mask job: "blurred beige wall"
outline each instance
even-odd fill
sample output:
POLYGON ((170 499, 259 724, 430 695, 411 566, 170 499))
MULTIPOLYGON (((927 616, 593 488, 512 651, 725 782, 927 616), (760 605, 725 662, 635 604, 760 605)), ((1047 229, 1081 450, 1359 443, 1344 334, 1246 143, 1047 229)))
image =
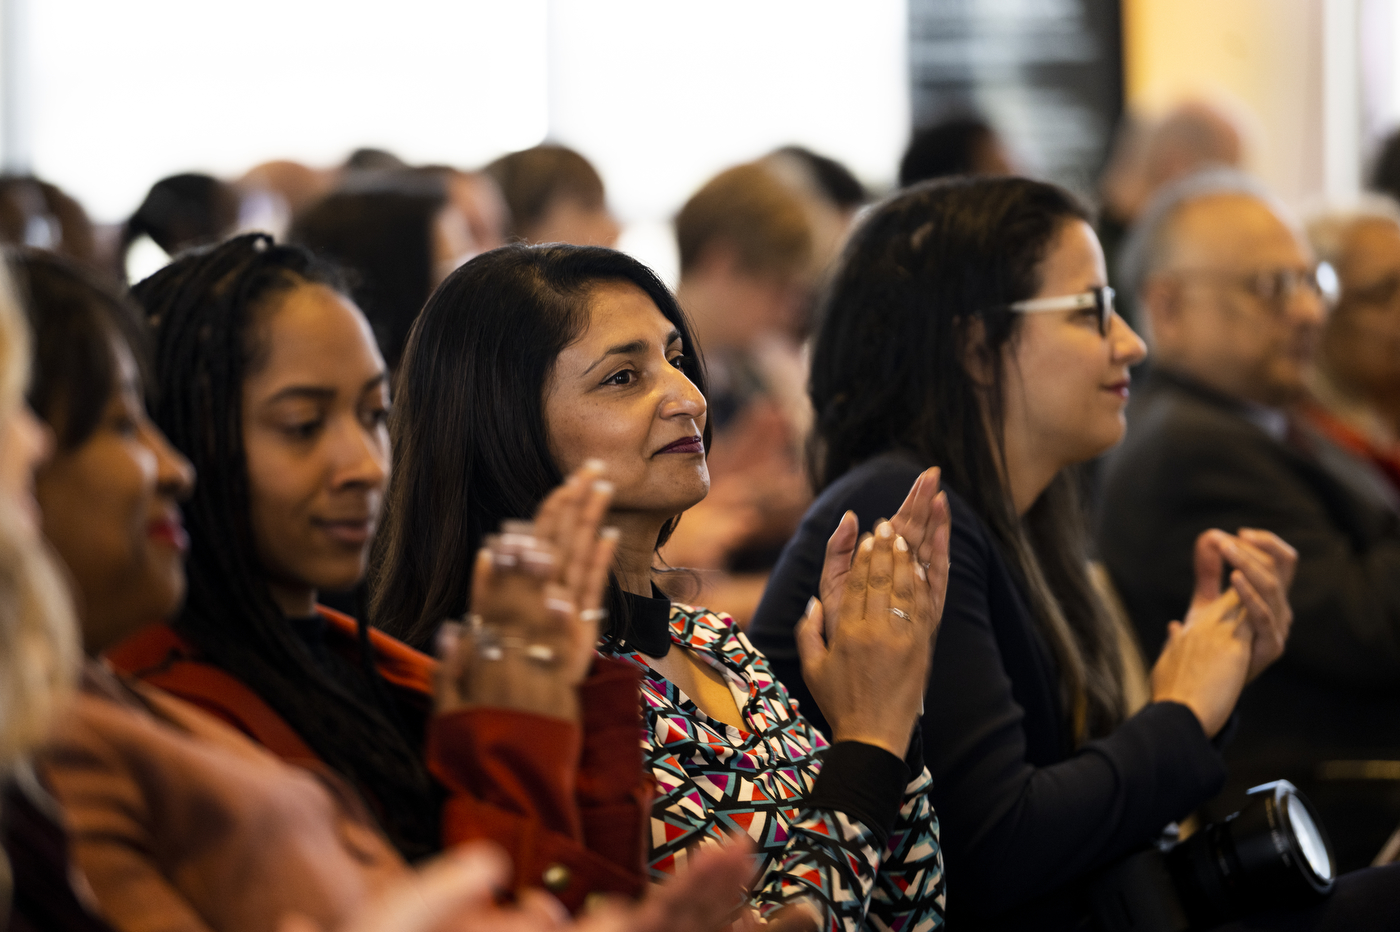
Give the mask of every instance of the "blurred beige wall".
POLYGON ((1253 132, 1250 167, 1295 207, 1304 208, 1326 195, 1337 197, 1356 173, 1356 145, 1347 145, 1347 94, 1355 95, 1356 89, 1338 86, 1338 74, 1347 79, 1347 56, 1355 54, 1354 0, 1123 0, 1126 101, 1130 111, 1153 117, 1188 96, 1213 99, 1245 111, 1253 132), (1325 142, 1327 126, 1334 130, 1331 142, 1325 142))

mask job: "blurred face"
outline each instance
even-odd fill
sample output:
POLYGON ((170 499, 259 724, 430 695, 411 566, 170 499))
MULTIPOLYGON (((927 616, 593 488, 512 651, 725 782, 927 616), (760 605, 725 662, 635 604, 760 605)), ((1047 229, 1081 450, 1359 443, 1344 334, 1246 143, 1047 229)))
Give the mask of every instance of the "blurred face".
POLYGON ((1150 315, 1158 360, 1231 397, 1266 405, 1284 405, 1304 392, 1324 322, 1324 305, 1316 291, 1301 286, 1289 294, 1271 295, 1260 290, 1257 283, 1280 273, 1308 274, 1312 268, 1312 256, 1295 232, 1265 203, 1248 196, 1226 195, 1201 198, 1181 207, 1170 230, 1170 254, 1163 270, 1151 278, 1143 294, 1150 315))
MULTIPOLYGON (((1023 314, 1016 334, 1003 349, 1005 378, 1005 440, 1011 464, 1033 458, 1051 475, 1066 466, 1091 459, 1118 443, 1125 429, 1124 410, 1128 399, 1129 367, 1145 358, 1144 342, 1115 314, 1106 337, 1100 334, 1097 308, 1023 314)), ((1076 219, 1063 224, 1040 268, 1041 288, 1034 297, 1045 298, 1080 294, 1107 283, 1102 250, 1091 227, 1076 219)))
POLYGON ((76 449, 58 454, 38 471, 36 487, 44 532, 72 573, 82 619, 85 649, 95 655, 146 625, 169 617, 177 610, 185 594, 183 557, 188 545, 178 503, 191 493, 195 474, 187 460, 172 448, 144 411, 136 367, 128 348, 114 340, 119 382, 93 434, 76 449))
POLYGON ((681 335, 644 292, 631 284, 611 283, 599 287, 591 294, 589 326, 583 335, 561 352, 545 394, 545 424, 553 457, 560 471, 567 474, 592 457, 605 462, 605 477, 617 486, 611 509, 615 514, 632 512, 668 519, 701 500, 708 491, 709 481, 702 439, 706 413, 705 399, 680 368, 683 358, 681 335))
POLYGON ((1400 395, 1400 225, 1388 220, 1377 219, 1358 222, 1347 234, 1337 270, 1341 285, 1340 301, 1328 321, 1323 340, 1323 353, 1330 368, 1342 382, 1365 396, 1379 400, 1389 398, 1389 408, 1400 395))
POLYGON ((431 237, 433 253, 433 288, 459 266, 478 252, 465 216, 453 203, 449 202, 434 217, 431 237))
POLYGON ((388 399, 385 368, 366 320, 348 299, 325 286, 305 283, 262 312, 258 338, 267 356, 246 379, 243 389, 243 426, 255 544, 277 601, 288 615, 311 614, 317 589, 342 590, 353 588, 363 576, 389 470, 388 399))
POLYGON ((615 247, 620 233, 620 227, 604 204, 590 205, 573 196, 559 196, 552 201, 541 220, 523 233, 528 243, 563 243, 585 246, 615 247))
POLYGON ((13 513, 22 522, 25 533, 37 535, 41 523, 39 507, 35 498, 34 479, 35 470, 52 452, 52 438, 50 432, 35 416, 23 399, 17 395, 0 415, 0 494, 9 502, 13 513))

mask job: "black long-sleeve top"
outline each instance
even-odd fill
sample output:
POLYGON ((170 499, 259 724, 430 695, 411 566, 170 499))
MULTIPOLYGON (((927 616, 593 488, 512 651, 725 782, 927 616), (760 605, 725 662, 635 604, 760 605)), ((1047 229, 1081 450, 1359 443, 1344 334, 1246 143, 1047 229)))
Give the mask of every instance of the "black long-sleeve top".
MULTIPOLYGON (((1218 791, 1225 778, 1223 761, 1189 708, 1173 703, 1152 703, 1107 737, 1074 748, 1060 691, 1057 665, 1036 628, 1022 592, 987 527, 952 489, 951 570, 947 598, 927 689, 922 728, 925 759, 933 780, 932 798, 942 821, 950 927, 974 923, 979 928, 1075 928, 1088 916, 1087 887, 1094 870, 1149 842, 1169 822, 1181 818, 1218 791)), ((894 516, 922 467, 907 457, 889 453, 866 462, 832 484, 813 505, 779 560, 749 634, 814 725, 828 728, 802 677, 792 631, 809 597, 816 594, 826 542, 846 510, 855 510, 864 531, 880 518, 894 516)))

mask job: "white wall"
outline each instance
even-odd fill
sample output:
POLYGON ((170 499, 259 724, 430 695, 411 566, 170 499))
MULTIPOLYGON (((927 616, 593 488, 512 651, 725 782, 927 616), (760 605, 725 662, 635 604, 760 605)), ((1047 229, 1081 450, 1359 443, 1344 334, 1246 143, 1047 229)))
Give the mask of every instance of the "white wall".
POLYGON ((26 6, 29 58, 25 84, 32 168, 78 197, 98 220, 116 221, 134 209, 153 180, 177 171, 202 170, 230 177, 265 159, 284 157, 327 166, 361 144, 386 147, 411 160, 472 166, 550 137, 579 148, 599 166, 619 215, 630 225, 624 243, 669 272, 667 220, 690 193, 717 170, 787 142, 801 142, 844 161, 870 182, 889 182, 908 133, 905 1, 891 0, 397 0, 392 4, 358 0, 0 0, 26 6))

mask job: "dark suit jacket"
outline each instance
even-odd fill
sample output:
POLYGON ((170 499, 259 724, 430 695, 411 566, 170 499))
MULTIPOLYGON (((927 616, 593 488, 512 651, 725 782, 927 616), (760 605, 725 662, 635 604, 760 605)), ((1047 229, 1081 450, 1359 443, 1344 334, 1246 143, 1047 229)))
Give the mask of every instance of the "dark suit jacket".
MULTIPOLYGON (((1226 757, 1242 782, 1279 776, 1309 780, 1315 764, 1326 759, 1400 758, 1400 523, 1386 498, 1384 483, 1367 466, 1316 434, 1301 433, 1282 443, 1247 417, 1245 407, 1178 375, 1157 369, 1135 392, 1126 440, 1109 459, 1103 479, 1097 534, 1101 555, 1151 657, 1159 651, 1168 621, 1183 616, 1193 585, 1192 548, 1197 534, 1209 528, 1257 527, 1273 531, 1299 550, 1298 572, 1289 596, 1296 617, 1285 656, 1245 690, 1239 706, 1239 728, 1226 757)), ((1381 840, 1394 827, 1377 827, 1381 840)))
MULTIPOLYGON (((1058 929, 1073 927, 1087 915, 1085 884, 1097 868, 1152 839, 1168 822, 1180 818, 1216 792, 1224 779, 1224 765, 1191 711, 1175 703, 1152 704, 1105 738, 1074 748, 1060 694, 1058 667, 1036 628, 1016 580, 985 525, 954 491, 948 490, 953 519, 950 581, 921 723, 925 760, 934 781, 931 796, 940 819, 949 891, 949 927, 1058 929)), ((748 633, 812 723, 828 728, 802 678, 792 632, 808 598, 816 593, 826 541, 847 509, 856 510, 863 530, 896 512, 922 466, 895 454, 864 462, 828 488, 812 506, 775 570, 748 633)))

